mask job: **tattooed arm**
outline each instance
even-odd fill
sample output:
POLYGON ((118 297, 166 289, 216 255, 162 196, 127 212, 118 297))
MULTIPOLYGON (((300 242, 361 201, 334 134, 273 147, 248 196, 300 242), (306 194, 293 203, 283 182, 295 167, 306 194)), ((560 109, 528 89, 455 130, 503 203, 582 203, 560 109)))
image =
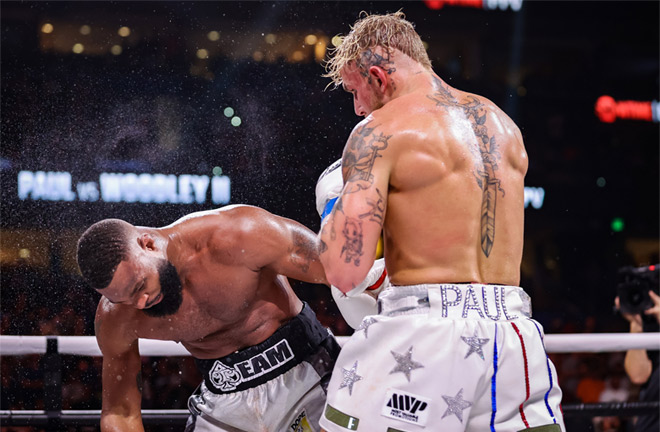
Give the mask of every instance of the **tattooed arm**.
POLYGON ((344 188, 331 214, 323 223, 320 233, 320 256, 329 282, 346 293, 363 281, 374 261, 378 240, 382 230, 386 207, 389 178, 389 162, 386 156, 391 136, 387 134, 373 120, 365 119, 353 131, 344 150, 342 161, 344 188))
POLYGON ((98 307, 95 322, 95 329, 97 341, 103 355, 102 372, 102 403, 101 428, 102 432, 115 431, 144 431, 141 416, 142 383, 141 370, 141 361, 138 346, 138 339, 129 327, 132 320, 128 317, 137 310, 131 310, 126 306, 112 304, 103 296, 98 307))

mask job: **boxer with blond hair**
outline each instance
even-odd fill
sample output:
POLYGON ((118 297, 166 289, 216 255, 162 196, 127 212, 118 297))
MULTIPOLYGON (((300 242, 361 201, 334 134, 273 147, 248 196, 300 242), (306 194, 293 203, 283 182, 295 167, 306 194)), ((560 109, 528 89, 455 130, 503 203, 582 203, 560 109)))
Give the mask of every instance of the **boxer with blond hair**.
POLYGON ((343 187, 319 231, 321 258, 329 282, 350 298, 365 289, 358 284, 372 268, 377 243, 382 231, 389 284, 378 295, 378 314, 367 316, 342 349, 331 378, 321 426, 330 432, 350 431, 564 431, 556 372, 545 351, 542 326, 531 318, 531 298, 519 287, 524 225, 524 178, 529 164, 521 133, 513 121, 489 99, 451 87, 434 72, 420 37, 401 11, 387 15, 362 15, 327 62, 327 77, 353 96, 355 113, 364 118, 349 135, 342 157, 343 187))

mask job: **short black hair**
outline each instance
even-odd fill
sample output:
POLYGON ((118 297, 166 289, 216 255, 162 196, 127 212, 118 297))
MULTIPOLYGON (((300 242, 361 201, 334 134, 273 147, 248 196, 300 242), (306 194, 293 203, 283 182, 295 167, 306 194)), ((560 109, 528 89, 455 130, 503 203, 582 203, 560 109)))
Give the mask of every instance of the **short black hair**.
POLYGON ((121 219, 105 219, 92 225, 81 235, 77 245, 77 262, 81 273, 84 278, 93 288, 98 290, 107 287, 111 282, 117 267, 121 261, 127 258, 129 246, 128 235, 131 225, 121 219))

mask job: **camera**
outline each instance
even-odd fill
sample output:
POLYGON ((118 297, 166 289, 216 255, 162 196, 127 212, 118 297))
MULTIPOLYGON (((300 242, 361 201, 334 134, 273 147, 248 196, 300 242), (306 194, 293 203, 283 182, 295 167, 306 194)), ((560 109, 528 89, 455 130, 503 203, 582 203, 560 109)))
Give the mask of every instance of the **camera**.
POLYGON ((646 310, 654 306, 654 304, 648 293, 651 289, 658 294, 659 286, 660 263, 652 266, 637 267, 629 266, 623 267, 618 270, 617 293, 620 303, 620 309, 622 313, 633 314, 641 314, 646 310))

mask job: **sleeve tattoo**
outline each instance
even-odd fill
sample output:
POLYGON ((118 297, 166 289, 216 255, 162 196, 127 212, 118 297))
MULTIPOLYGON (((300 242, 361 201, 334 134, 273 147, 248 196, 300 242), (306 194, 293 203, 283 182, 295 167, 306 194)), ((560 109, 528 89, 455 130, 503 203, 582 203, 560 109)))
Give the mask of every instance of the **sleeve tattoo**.
MULTIPOLYGON (((373 167, 377 159, 382 157, 381 153, 388 147, 391 136, 374 132, 378 126, 373 126, 370 122, 357 128, 348 141, 342 162, 345 170, 346 185, 343 192, 346 195, 369 189, 374 185, 373 167)), ((385 209, 384 207, 385 199, 380 189, 374 188, 378 198, 367 197, 366 202, 371 209, 357 217, 346 217, 342 231, 344 242, 340 254, 347 263, 353 262, 355 266, 359 266, 361 258, 364 254, 363 245, 363 221, 376 222, 382 227, 385 209)), ((343 212, 343 206, 340 199, 337 205, 337 211, 343 212)))

